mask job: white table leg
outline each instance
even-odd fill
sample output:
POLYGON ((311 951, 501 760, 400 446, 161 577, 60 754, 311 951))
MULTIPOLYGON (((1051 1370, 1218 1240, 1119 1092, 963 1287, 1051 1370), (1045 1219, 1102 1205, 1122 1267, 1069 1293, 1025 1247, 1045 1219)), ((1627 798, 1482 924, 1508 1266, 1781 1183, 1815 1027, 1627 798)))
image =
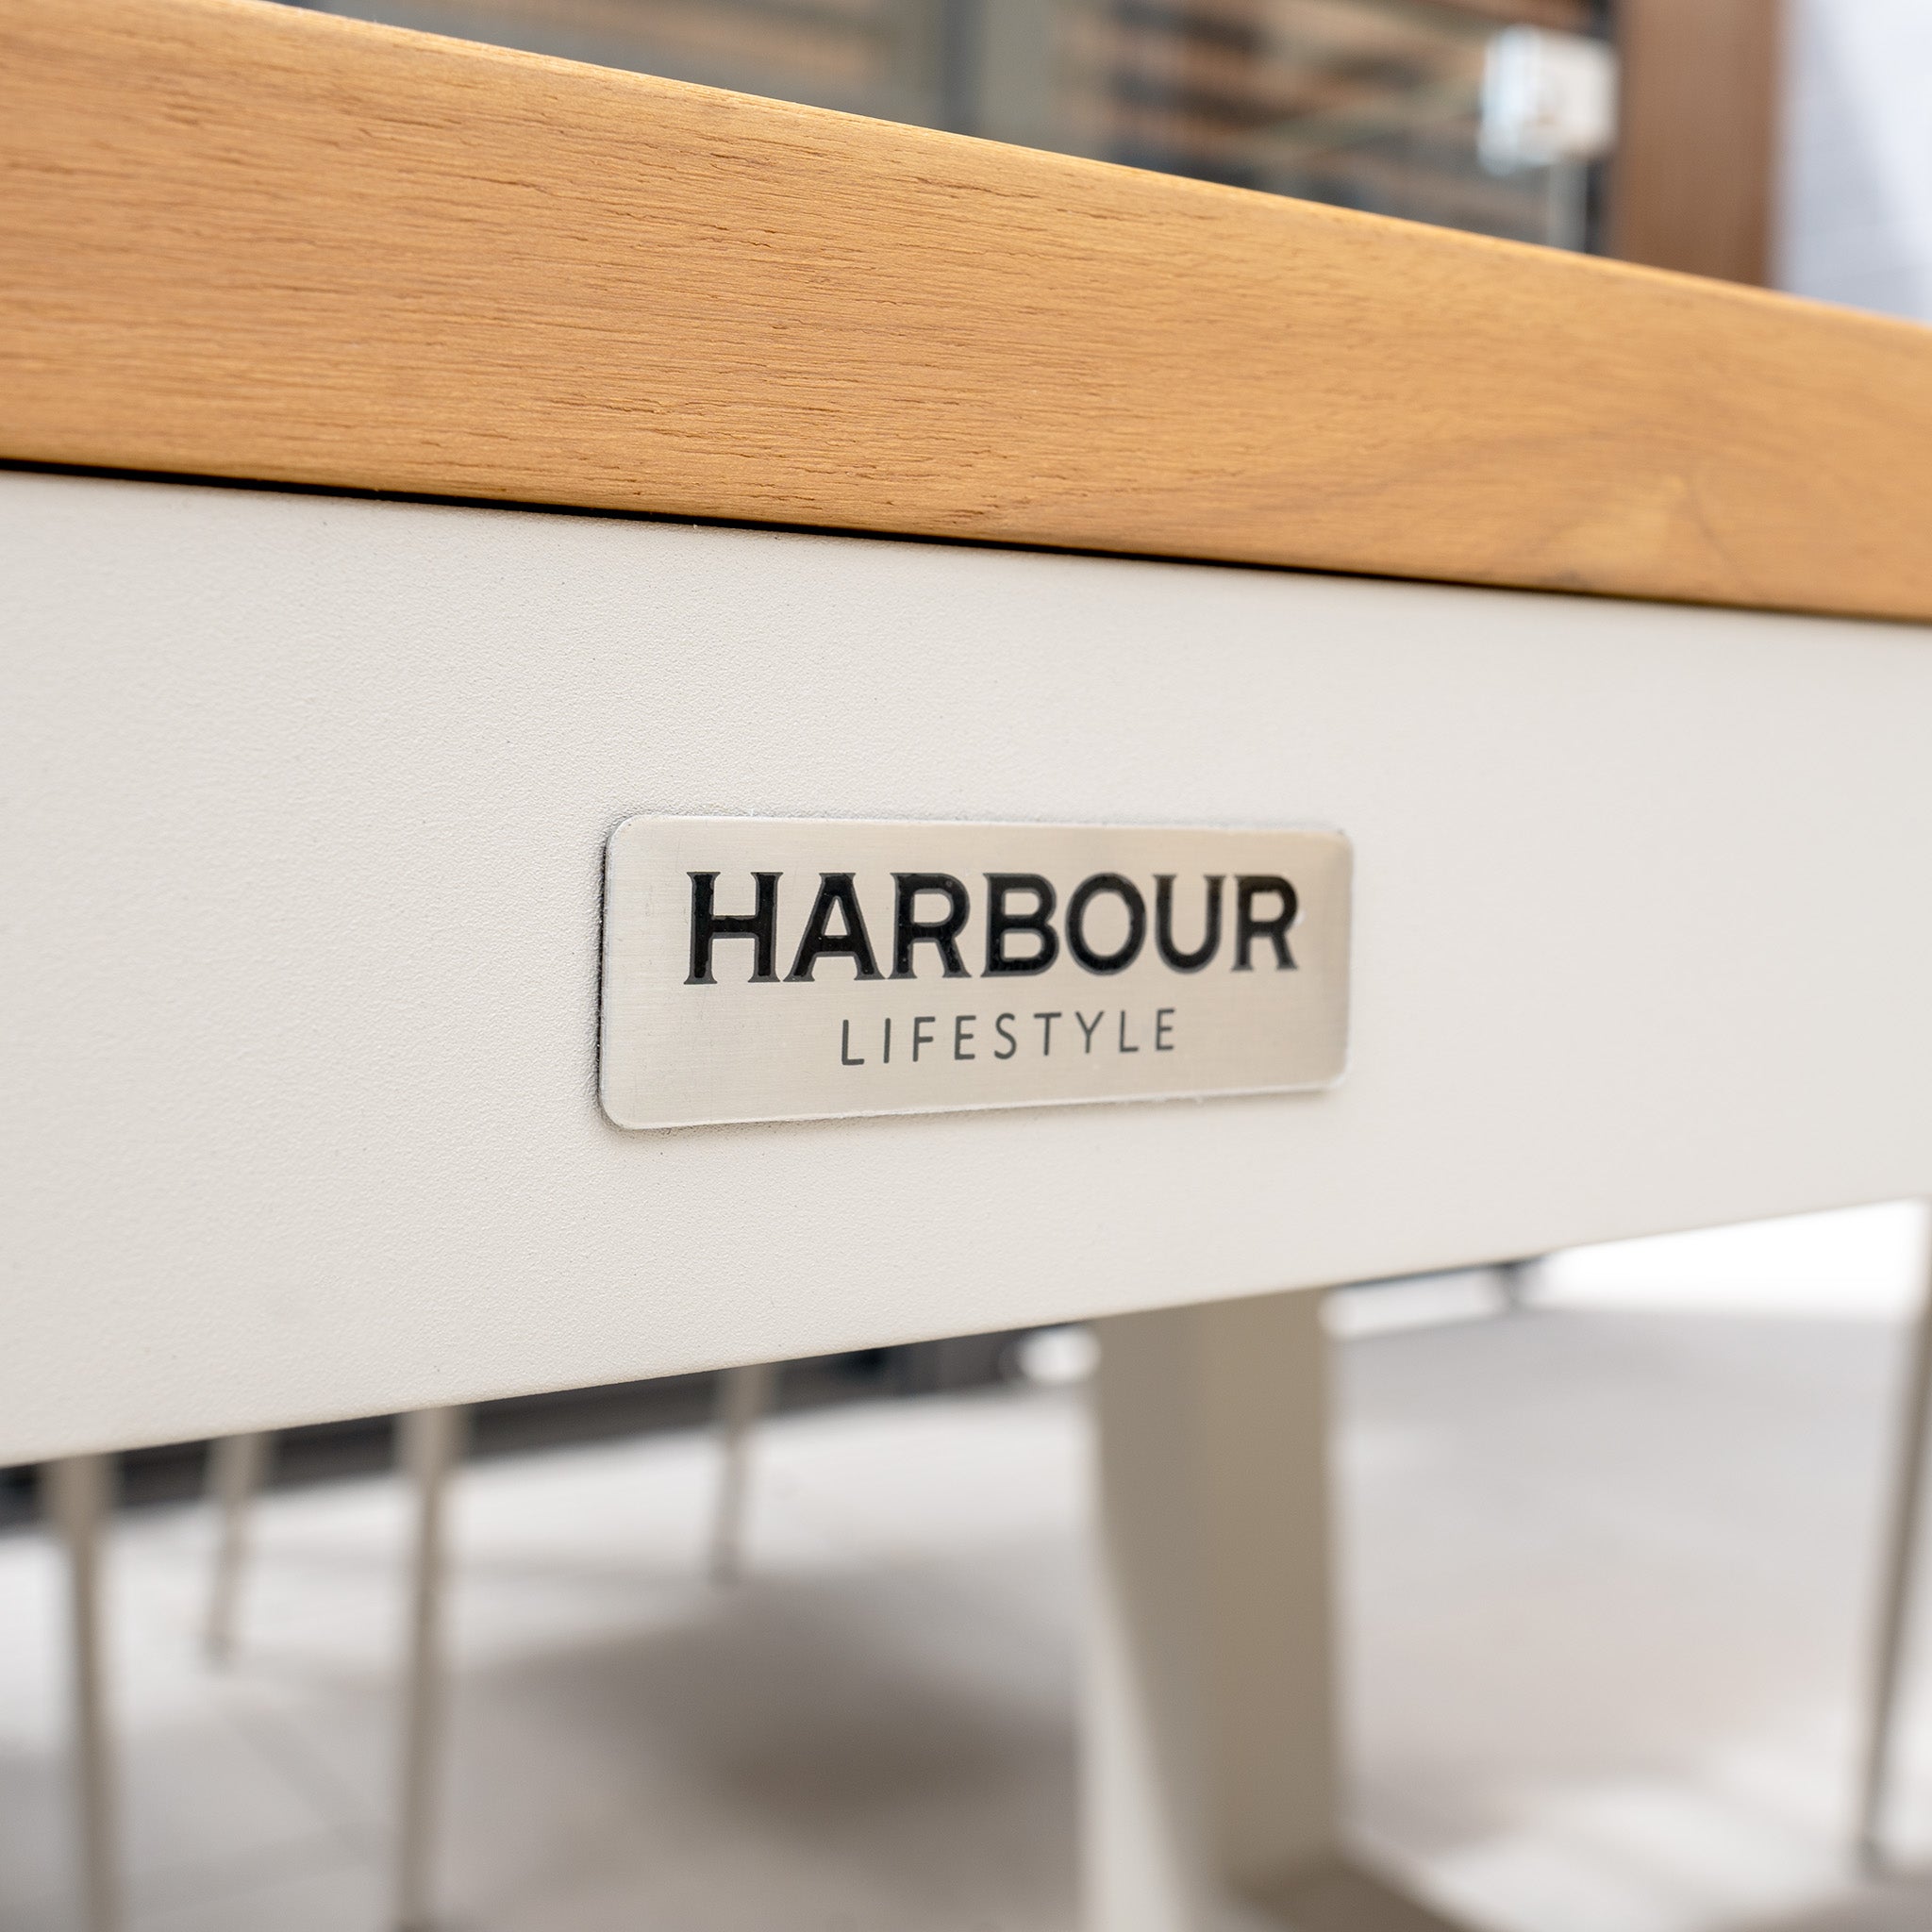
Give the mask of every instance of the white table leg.
POLYGON ((445 1533, 448 1481, 460 1457, 468 1415, 460 1407, 415 1411, 399 1418, 400 1459, 415 1486, 416 1509, 399 1774, 393 1913, 397 1932, 419 1932, 433 1923, 434 1871, 441 1796, 441 1748, 446 1686, 442 1616, 446 1562, 445 1533))
POLYGON ((774 1370, 770 1362, 739 1365, 720 1372, 717 1414, 721 1460, 709 1557, 709 1571, 715 1582, 734 1582, 741 1572, 743 1530, 748 1492, 751 1439, 756 1425, 769 1408, 774 1370))
POLYGON ((217 1543, 204 1638, 206 1654, 212 1664, 225 1665, 232 1658, 241 1588, 247 1553, 247 1540, 251 1507, 263 1480, 270 1438, 262 1433, 244 1433, 214 1440, 209 1450, 209 1492, 217 1510, 217 1543))
POLYGON ((111 1501, 114 1464, 108 1456, 90 1455, 62 1459, 45 1466, 46 1507, 65 1545, 70 1577, 70 1638, 73 1697, 72 1721, 82 1922, 88 1932, 119 1932, 124 1916, 118 1850, 117 1793, 107 1711, 100 1561, 102 1536, 111 1501))
POLYGON ((1892 1769, 1924 1494, 1928 1425, 1932 1425, 1932 1285, 1914 1332, 1906 1397, 1898 1426, 1891 1501, 1883 1554, 1877 1624, 1857 1805, 1857 1850, 1864 1866, 1875 1872, 1883 1864, 1885 1810, 1892 1769))
POLYGON ((1099 1324, 1097 1559, 1089 1667, 1084 1842, 1088 1932, 1224 1932, 1236 1927, 1291 1924, 1301 1932, 1419 1932, 1445 1924, 1343 1857, 1335 1684, 1327 1461, 1326 1340, 1317 1293, 1262 1297, 1113 1318, 1099 1324))

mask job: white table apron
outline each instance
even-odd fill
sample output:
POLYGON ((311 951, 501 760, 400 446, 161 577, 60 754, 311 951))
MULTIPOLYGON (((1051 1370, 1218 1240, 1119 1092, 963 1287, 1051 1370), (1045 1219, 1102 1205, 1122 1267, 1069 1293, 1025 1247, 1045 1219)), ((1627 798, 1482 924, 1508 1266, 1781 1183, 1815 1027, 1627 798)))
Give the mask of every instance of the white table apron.
POLYGON ((0 477, 8 639, 0 677, 0 768, 7 775, 0 977, 8 1346, 0 1354, 0 1460, 24 1459, 1385 1274, 1625 1235, 1924 1192, 1931 1184, 1932 787, 1924 776, 1932 658, 1924 628, 1248 571, 18 474, 0 477), (600 852, 615 822, 640 811, 1337 826, 1356 841, 1352 1068, 1334 1092, 627 1135, 600 1117, 594 1082, 600 852))
POLYGON ((1661 1230, 1932 1191, 1932 789, 1924 778, 1932 658, 1918 628, 1263 572, 15 473, 0 478, 9 644, 0 670, 6 917, 0 922, 8 1344, 0 1354, 0 1461, 25 1460, 1074 1317, 1105 1317, 1091 1818, 1094 1923, 1111 1932, 1202 1927, 1297 1873, 1304 1918, 1350 1908, 1337 1850, 1315 1298, 1278 1291, 1661 1230), (599 858, 610 826, 633 812, 1338 827, 1356 842, 1352 1067, 1332 1092, 638 1134, 611 1127, 595 1103, 599 858))

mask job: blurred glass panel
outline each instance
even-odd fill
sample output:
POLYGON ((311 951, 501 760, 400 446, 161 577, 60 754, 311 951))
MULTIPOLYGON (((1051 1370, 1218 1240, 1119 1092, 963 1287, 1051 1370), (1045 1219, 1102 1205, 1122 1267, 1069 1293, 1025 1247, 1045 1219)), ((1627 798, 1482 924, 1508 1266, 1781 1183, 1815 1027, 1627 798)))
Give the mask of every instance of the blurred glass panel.
POLYGON ((1493 38, 1513 23, 1591 35, 1600 8, 1591 0, 326 0, 326 9, 418 28, 1517 239, 1581 246, 1588 235, 1589 175, 1576 161, 1497 171, 1479 151, 1485 69, 1493 38))

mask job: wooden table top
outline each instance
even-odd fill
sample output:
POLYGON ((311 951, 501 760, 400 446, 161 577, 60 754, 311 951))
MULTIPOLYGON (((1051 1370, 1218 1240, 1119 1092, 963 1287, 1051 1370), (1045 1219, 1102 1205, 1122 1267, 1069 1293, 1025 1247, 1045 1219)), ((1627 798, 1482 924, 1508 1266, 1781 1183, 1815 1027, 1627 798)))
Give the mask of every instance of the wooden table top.
POLYGON ((253 0, 0 0, 0 458, 54 465, 1182 558, 1846 614, 1932 619, 1932 330, 1760 292, 1092 162, 365 25, 253 0))

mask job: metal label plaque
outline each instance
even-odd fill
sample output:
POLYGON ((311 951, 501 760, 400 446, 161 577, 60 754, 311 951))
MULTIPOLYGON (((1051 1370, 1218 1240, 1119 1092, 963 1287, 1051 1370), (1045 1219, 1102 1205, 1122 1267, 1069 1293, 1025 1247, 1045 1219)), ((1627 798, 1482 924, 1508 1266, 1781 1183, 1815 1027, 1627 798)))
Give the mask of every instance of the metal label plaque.
POLYGON ((634 1128, 1275 1091, 1326 1086, 1341 1078, 1346 1054, 1352 848, 1337 832, 636 817, 618 825, 607 846, 600 1062, 601 1105, 613 1124, 634 1128))

